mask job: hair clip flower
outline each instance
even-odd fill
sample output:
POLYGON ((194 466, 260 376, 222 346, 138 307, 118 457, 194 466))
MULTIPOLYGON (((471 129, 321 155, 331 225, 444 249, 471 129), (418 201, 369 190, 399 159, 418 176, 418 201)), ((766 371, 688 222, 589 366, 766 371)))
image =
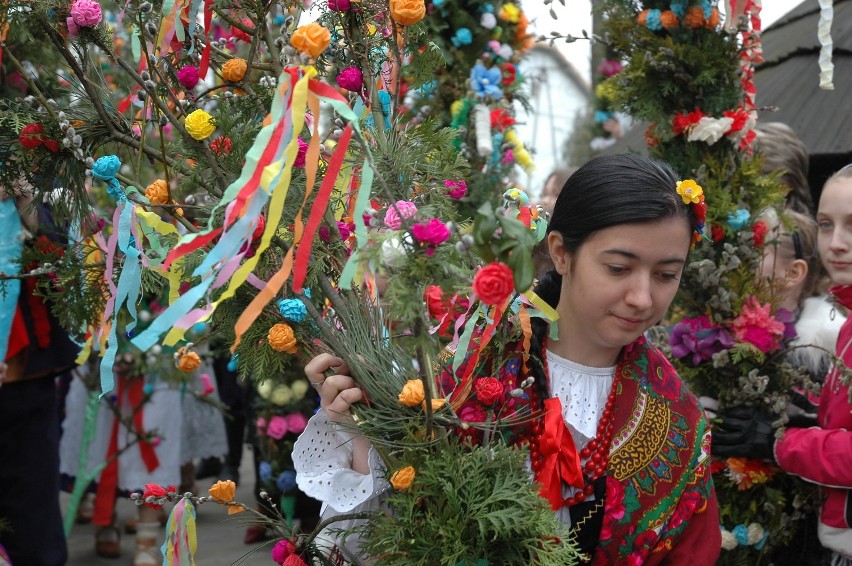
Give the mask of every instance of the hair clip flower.
POLYGON ((686 205, 690 206, 695 221, 694 225, 693 246, 705 237, 703 230, 705 226, 707 207, 703 190, 701 186, 691 179, 682 181, 678 181, 676 187, 676 191, 686 205))

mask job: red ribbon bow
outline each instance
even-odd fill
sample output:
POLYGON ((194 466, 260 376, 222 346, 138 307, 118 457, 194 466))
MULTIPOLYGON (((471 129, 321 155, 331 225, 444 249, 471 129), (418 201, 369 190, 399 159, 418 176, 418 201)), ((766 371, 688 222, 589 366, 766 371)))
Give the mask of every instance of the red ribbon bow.
POLYGON ((554 397, 544 401, 544 408, 545 414, 543 431, 539 441, 539 450, 544 460, 542 467, 537 479, 541 485, 541 495, 549 501, 553 510, 557 510, 563 506, 562 489, 562 482, 578 488, 583 488, 584 484, 580 457, 571 434, 564 422, 562 415, 562 405, 559 398, 554 397))

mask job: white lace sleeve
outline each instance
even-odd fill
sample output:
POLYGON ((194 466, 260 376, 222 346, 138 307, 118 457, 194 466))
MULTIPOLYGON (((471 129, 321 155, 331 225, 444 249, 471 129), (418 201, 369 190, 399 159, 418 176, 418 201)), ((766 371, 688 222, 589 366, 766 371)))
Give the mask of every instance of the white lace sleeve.
POLYGON ((295 443, 292 454, 298 488, 306 494, 324 503, 339 513, 350 512, 387 490, 389 485, 385 477, 385 467, 377 452, 371 448, 369 454, 369 467, 372 473, 365 475, 351 469, 352 450, 350 441, 352 436, 329 418, 322 408, 310 419, 306 428, 295 443))

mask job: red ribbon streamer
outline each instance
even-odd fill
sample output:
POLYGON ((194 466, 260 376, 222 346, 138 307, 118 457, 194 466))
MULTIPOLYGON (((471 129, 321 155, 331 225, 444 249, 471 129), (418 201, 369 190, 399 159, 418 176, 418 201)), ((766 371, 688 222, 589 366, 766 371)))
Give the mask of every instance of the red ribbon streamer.
POLYGON ((580 457, 571 434, 564 422, 562 415, 562 405, 560 399, 555 397, 544 400, 544 425, 542 434, 539 439, 539 450, 544 459, 543 465, 537 478, 541 485, 541 496, 549 501, 553 510, 557 510, 563 506, 562 489, 562 482, 582 489, 584 485, 580 457))
POLYGON ((330 162, 316 199, 313 204, 307 225, 296 254, 293 279, 293 291, 300 294, 305 278, 314 236, 321 222, 351 139, 353 131, 351 125, 347 125, 339 141, 338 146, 330 162))

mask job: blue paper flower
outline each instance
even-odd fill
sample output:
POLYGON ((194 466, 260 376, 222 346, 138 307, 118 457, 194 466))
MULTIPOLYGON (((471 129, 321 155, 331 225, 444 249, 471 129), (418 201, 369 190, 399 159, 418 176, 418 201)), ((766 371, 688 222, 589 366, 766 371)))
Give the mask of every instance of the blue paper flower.
POLYGON ((286 470, 279 475, 276 481, 276 487, 283 493, 285 493, 296 487, 296 472, 292 470, 286 470))
POLYGON ((270 463, 266 461, 260 461, 258 468, 258 475, 260 480, 265 481, 269 480, 272 475, 272 467, 270 463))
POLYGON ((750 220, 750 214, 748 210, 743 209, 739 209, 734 212, 728 214, 727 222, 731 229, 737 231, 742 229, 748 225, 750 220))
POLYGON ((612 113, 607 111, 601 110, 596 110, 594 116, 595 122, 600 124, 605 122, 612 117, 612 113))
POLYGON ((107 155, 99 158, 94 164, 92 171, 93 176, 104 181, 108 181, 114 178, 121 168, 121 162, 116 155, 107 155))
POLYGON ((653 31, 657 31, 662 29, 661 16, 661 11, 658 9, 652 9, 648 11, 646 20, 646 24, 647 28, 653 31))
POLYGON ((686 14, 686 10, 687 4, 686 0, 675 0, 671 2, 670 7, 671 11, 680 19, 684 18, 686 14))
POLYGON ((500 85, 502 78, 502 74, 500 69, 495 67, 487 70, 483 64, 476 64, 471 71, 471 87, 476 95, 481 98, 489 97, 498 98, 502 97, 502 91, 500 85))
POLYGON ((712 14, 713 4, 710 0, 702 0, 701 5, 705 19, 710 18, 712 14))
POLYGON ((472 43, 473 38, 471 30, 465 27, 457 29, 454 36, 451 40, 454 46, 459 47, 464 45, 468 45, 472 43))
POLYGON ((743 524, 738 524, 733 528, 732 533, 735 537, 738 544, 744 546, 748 545, 748 531, 747 527, 743 524))
POLYGON ((278 302, 279 311, 282 316, 286 320, 299 323, 303 322, 307 316, 307 311, 306 307, 302 301, 298 299, 284 299, 278 302))

